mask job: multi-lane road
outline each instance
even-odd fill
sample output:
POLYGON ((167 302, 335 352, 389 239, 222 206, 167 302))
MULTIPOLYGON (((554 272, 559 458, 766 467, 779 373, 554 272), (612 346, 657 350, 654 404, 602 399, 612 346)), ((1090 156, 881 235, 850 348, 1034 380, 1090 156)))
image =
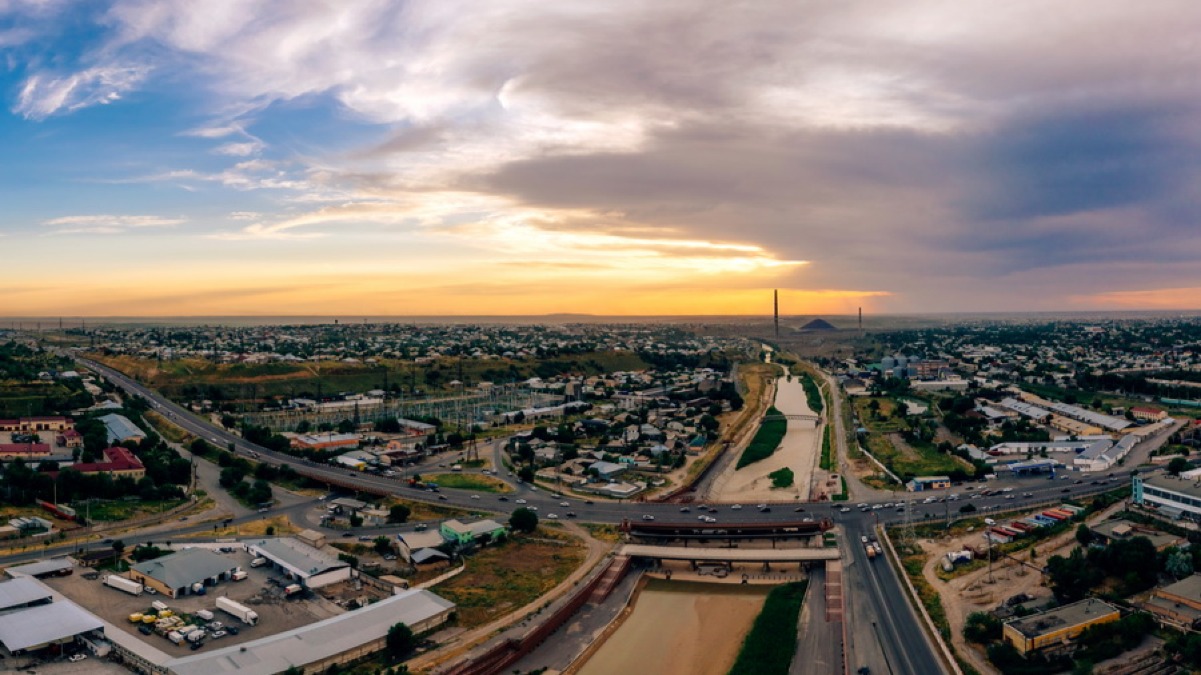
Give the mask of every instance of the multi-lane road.
MULTIPOLYGON (((881 560, 870 561, 859 543, 860 537, 875 533, 875 527, 904 521, 927 522, 960 516, 960 509, 971 503, 981 513, 1001 512, 1120 487, 1128 472, 1108 476, 1052 480, 1044 478, 1013 479, 960 487, 937 494, 937 501, 916 500, 911 492, 892 496, 892 501, 878 500, 856 504, 833 503, 775 504, 764 510, 750 504, 707 504, 718 525, 794 521, 800 518, 830 518, 844 530, 844 586, 847 590, 848 653, 852 671, 866 665, 874 673, 922 675, 947 671, 922 627, 893 566, 881 560), (985 487, 996 494, 981 495, 985 487)), ((447 504, 470 510, 507 513, 518 506, 518 500, 537 508, 540 516, 574 517, 581 521, 611 523, 652 517, 659 523, 692 523, 703 506, 645 502, 597 502, 561 497, 509 478, 516 492, 503 496, 445 489, 436 494, 406 487, 403 475, 388 478, 321 465, 268 450, 199 418, 163 396, 115 370, 90 360, 78 359, 83 365, 97 372, 128 393, 144 397, 151 407, 194 435, 252 458, 302 469, 309 475, 376 492, 384 490, 409 499, 447 504)), ((286 513, 312 507, 308 502, 275 512, 286 513)), ((493 441, 492 452, 499 457, 499 441, 493 441)), ((130 543, 157 536, 126 538, 130 543)), ((501 463, 495 463, 499 475, 505 478, 501 463)))

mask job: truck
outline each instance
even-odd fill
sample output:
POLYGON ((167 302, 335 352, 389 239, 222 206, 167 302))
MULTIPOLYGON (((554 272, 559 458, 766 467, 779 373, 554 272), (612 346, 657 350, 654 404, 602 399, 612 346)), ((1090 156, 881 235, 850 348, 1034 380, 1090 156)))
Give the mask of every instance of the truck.
POLYGON ((140 595, 144 589, 143 585, 126 578, 115 575, 107 575, 104 580, 104 584, 115 589, 123 591, 132 595, 140 595))
POLYGON ((174 644, 181 644, 184 640, 184 636, 177 631, 172 631, 167 634, 167 638, 174 644))
POLYGON ((250 562, 250 566, 256 568, 267 564, 267 560, 262 557, 257 557, 250 562))
POLYGON ((198 595, 206 595, 206 588, 203 583, 198 582, 191 585, 191 589, 192 593, 198 595))
POLYGON ((232 573, 231 578, 234 581, 242 581, 248 578, 248 572, 239 569, 232 573))
POLYGON ((865 550, 867 555, 869 559, 874 559, 877 554, 875 548, 872 544, 868 543, 869 544, 865 544, 865 550))
POLYGON ((164 602, 155 600, 150 604, 156 611, 160 612, 167 611, 168 607, 164 602))
POLYGON ((257 613, 245 606, 224 596, 216 598, 216 605, 217 609, 224 611, 234 616, 250 626, 257 625, 258 617, 257 613))
POLYGON ((299 594, 304 590, 302 586, 298 584, 292 584, 285 587, 284 590, 285 596, 290 597, 299 594))
POLYGON ((204 630, 198 629, 187 634, 186 638, 189 643, 195 643, 199 642, 205 638, 207 634, 204 630))
POLYGON ((202 609, 195 612, 195 615, 206 621, 212 621, 214 617, 214 613, 206 609, 202 609))

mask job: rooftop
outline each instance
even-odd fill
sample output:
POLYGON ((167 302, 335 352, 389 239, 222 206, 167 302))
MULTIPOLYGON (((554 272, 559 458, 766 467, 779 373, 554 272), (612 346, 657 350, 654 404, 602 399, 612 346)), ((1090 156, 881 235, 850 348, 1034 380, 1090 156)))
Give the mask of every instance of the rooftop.
POLYGON ((237 673, 241 675, 265 675, 282 672, 293 666, 300 667, 341 653, 384 636, 392 625, 401 622, 411 625, 420 623, 443 612, 454 608, 454 604, 428 591, 415 589, 406 591, 376 603, 320 622, 243 644, 172 660, 165 665, 176 675, 217 675, 223 673, 237 673))
POLYGON ((347 567, 347 563, 297 539, 291 538, 274 538, 272 539, 250 540, 245 542, 248 546, 297 574, 305 578, 333 569, 347 567))
POLYGON ((19 578, 0 583, 0 611, 28 604, 40 600, 50 601, 52 596, 43 586, 28 578, 19 578))
POLYGON ((1052 632, 1084 624, 1106 615, 1120 613, 1116 607, 1096 598, 1090 598, 1007 622, 1006 626, 1011 626, 1027 638, 1034 638, 1052 632))
POLYGON ((65 570, 73 569, 73 562, 68 558, 63 557, 46 560, 42 560, 22 565, 10 567, 6 569, 6 574, 11 577, 15 578, 21 576, 37 576, 43 574, 65 570))
POLYGON ((131 569, 162 582, 170 588, 180 588, 215 577, 238 566, 232 561, 206 549, 200 548, 190 548, 165 556, 133 565, 131 569))
POLYGON ((1164 474, 1158 474, 1147 476, 1136 476, 1135 480, 1141 481, 1143 485, 1149 487, 1197 498, 1201 498, 1201 481, 1197 481, 1174 477, 1164 474))
POLYGON ((1195 600, 1201 600, 1201 574, 1195 574, 1157 590, 1155 595, 1170 595, 1187 598, 1195 600))
POLYGON ((130 438, 140 437, 144 437, 145 433, 127 418, 121 415, 115 414, 109 414, 98 418, 106 426, 107 438, 107 442, 112 443, 120 442, 130 438))
POLYGON ((27 649, 87 632, 103 628, 103 623, 96 617, 72 602, 60 601, 44 605, 0 615, 0 642, 11 652, 27 649))

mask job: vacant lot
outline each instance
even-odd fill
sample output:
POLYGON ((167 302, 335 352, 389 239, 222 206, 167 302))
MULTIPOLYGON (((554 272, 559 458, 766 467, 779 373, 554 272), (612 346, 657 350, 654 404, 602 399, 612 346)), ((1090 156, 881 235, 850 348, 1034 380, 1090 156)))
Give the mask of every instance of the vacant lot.
POLYGON ((476 474, 444 473, 424 477, 428 481, 433 482, 442 487, 470 490, 491 493, 503 493, 512 492, 513 488, 501 480, 488 476, 476 474))
POLYGON ((437 594, 456 603, 459 625, 468 628, 480 626, 522 607, 555 587, 584 561, 586 550, 579 542, 559 543, 532 537, 515 537, 502 545, 486 548, 468 558, 466 571, 432 589, 437 594))

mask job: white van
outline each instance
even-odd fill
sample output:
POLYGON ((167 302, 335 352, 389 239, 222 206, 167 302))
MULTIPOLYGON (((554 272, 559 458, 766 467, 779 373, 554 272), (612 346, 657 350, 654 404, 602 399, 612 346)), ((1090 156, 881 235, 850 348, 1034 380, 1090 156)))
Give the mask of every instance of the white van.
POLYGON ((264 557, 259 557, 254 559, 250 563, 250 567, 259 567, 267 564, 268 561, 264 557))
POLYGON ((997 522, 993 519, 989 518, 985 518, 984 521, 985 525, 990 526, 995 526, 997 522))

